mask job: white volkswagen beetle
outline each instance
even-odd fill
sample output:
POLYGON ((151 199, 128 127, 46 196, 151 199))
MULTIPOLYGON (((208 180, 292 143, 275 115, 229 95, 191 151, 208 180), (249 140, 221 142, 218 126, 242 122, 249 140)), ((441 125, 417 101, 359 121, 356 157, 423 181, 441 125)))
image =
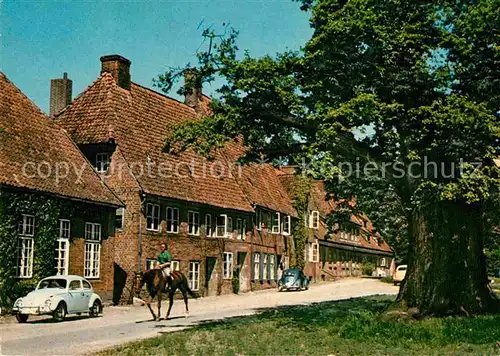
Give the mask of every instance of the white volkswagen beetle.
POLYGON ((101 298, 94 292, 90 283, 85 279, 79 276, 70 275, 68 276, 52 276, 41 280, 38 284, 35 290, 23 297, 16 300, 13 307, 13 312, 16 316, 18 322, 23 323, 28 320, 29 315, 38 315, 51 314, 56 321, 61 321, 65 318, 67 314, 74 314, 89 313, 90 317, 95 317, 102 313, 103 306, 101 298))

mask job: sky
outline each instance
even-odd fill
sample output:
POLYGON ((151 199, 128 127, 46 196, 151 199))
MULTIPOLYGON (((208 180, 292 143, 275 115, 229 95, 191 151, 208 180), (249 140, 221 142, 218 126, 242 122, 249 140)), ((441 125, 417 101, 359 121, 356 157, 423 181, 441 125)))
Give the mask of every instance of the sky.
MULTIPOLYGON (((299 3, 289 0, 273 0, 251 1, 238 0, 158 1, 99 1, 95 0, 79 1, 0 0, 0 70, 20 89, 46 113, 49 109, 50 79, 61 78, 65 71, 73 82, 73 97, 79 94, 100 75, 100 57, 109 54, 119 54, 131 60, 131 75, 134 82, 152 88, 152 79, 167 70, 168 66, 176 67, 195 62, 194 52, 205 47, 200 33, 207 28, 212 28, 217 32, 223 32, 223 24, 228 23, 240 32, 238 48, 247 50, 254 56, 277 53, 288 49, 297 50, 312 36, 312 30, 309 26, 309 14, 299 10, 299 3)), ((210 87, 204 90, 208 95, 214 88, 210 87)), ((169 95, 179 97, 173 90, 169 95)))

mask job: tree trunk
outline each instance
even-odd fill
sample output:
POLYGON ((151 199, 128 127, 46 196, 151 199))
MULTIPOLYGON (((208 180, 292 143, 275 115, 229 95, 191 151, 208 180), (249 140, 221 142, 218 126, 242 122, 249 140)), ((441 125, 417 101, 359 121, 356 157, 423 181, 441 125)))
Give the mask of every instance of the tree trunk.
POLYGON ((499 301, 488 285, 488 281, 483 246, 482 216, 481 207, 474 207, 447 202, 420 209, 414 210, 409 218, 409 241, 408 268, 406 277, 401 286, 398 299, 403 305, 409 308, 416 308, 421 315, 475 314, 494 311, 498 311, 499 301))

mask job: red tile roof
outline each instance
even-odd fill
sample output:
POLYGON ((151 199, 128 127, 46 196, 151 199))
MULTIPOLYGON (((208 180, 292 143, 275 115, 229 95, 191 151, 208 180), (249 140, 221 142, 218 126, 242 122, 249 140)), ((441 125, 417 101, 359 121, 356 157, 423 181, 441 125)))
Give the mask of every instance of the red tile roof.
MULTIPOLYGON (((133 167, 134 174, 141 188, 147 193, 160 196, 244 211, 253 211, 252 204, 259 205, 278 211, 295 216, 296 214, 286 193, 279 181, 274 168, 269 165, 258 166, 250 165, 241 169, 242 176, 238 178, 238 169, 234 169, 234 162, 244 150, 237 144, 232 144, 225 148, 216 152, 214 161, 208 161, 190 149, 176 156, 162 152, 166 138, 171 131, 171 126, 187 120, 197 120, 201 116, 193 109, 183 103, 136 84, 132 82, 130 91, 123 89, 116 85, 111 75, 105 72, 63 111, 57 115, 56 120, 70 135, 79 144, 106 142, 112 138, 119 147, 129 165, 133 167), (179 167, 185 178, 174 174, 168 177, 161 177, 159 167, 179 167), (141 174, 139 166, 147 167, 148 155, 152 166, 151 170, 152 174, 141 174), (209 173, 211 169, 215 172, 215 176, 209 173), (217 175, 222 170, 224 174, 217 175)), ((205 113, 208 109, 209 98, 204 96, 202 100, 202 108, 205 113)))
POLYGON ((45 114, 0 72, 0 185, 4 185, 38 191, 76 199, 117 206, 123 205, 120 201, 99 177, 93 168, 64 131, 48 119, 45 114), (60 167, 58 177, 56 173, 56 167, 60 167), (38 167, 41 174, 35 173, 38 167))
MULTIPOLYGON (((328 234, 328 226, 326 225, 325 218, 338 207, 339 202, 332 199, 328 199, 326 189, 323 181, 314 181, 311 187, 310 205, 310 209, 319 211, 321 217, 319 229, 315 231, 315 237, 319 239, 324 239, 328 234)), ((341 239, 336 239, 335 243, 350 245, 357 245, 365 248, 387 252, 392 252, 391 248, 379 234, 375 232, 372 223, 365 214, 359 215, 351 214, 350 221, 360 226, 360 228, 370 236, 369 240, 363 237, 357 242, 346 241, 341 239)), ((284 185, 290 188, 293 186, 295 178, 294 174, 295 170, 288 167, 284 167, 280 179, 284 185)), ((356 202, 349 202, 351 206, 356 202)))

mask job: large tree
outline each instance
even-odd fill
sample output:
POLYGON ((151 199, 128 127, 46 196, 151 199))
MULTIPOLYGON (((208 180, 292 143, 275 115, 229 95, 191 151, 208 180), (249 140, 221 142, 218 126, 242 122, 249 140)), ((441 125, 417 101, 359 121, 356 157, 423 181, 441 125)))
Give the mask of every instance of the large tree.
MULTIPOLYGON (((357 198, 357 208, 366 212, 384 229, 406 234, 409 269, 398 298, 403 305, 419 309, 420 314, 477 313, 498 309, 498 301, 489 288, 483 252, 484 237, 490 233, 498 212, 499 171, 493 160, 498 154, 500 132, 498 112, 500 108, 498 89, 500 75, 499 0, 433 2, 412 0, 302 0, 302 9, 311 12, 311 25, 315 33, 301 51, 254 58, 246 53, 240 58, 234 32, 220 39, 213 33, 205 33, 212 41, 207 51, 198 53, 199 63, 196 80, 185 85, 183 90, 190 91, 193 83, 222 78, 223 82, 212 105, 213 114, 200 121, 185 123, 175 128, 166 142, 166 150, 184 149, 191 146, 204 154, 234 137, 241 136, 249 148, 247 159, 272 159, 285 155, 297 162, 305 162, 302 170, 326 180, 328 192, 337 198, 357 198)), ((167 92, 178 72, 169 72, 159 77, 158 85, 167 92)))

